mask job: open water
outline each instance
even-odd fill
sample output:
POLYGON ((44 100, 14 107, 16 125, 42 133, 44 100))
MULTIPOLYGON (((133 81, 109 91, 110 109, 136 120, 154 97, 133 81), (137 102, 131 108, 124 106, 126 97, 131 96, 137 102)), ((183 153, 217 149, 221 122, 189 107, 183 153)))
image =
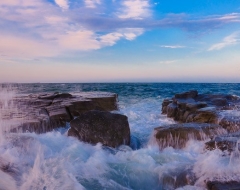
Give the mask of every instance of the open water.
POLYGON ((134 190, 175 189, 174 182, 178 175, 185 171, 189 173, 190 177, 195 176, 192 184, 182 186, 177 189, 192 190, 200 190, 205 189, 205 181, 210 180, 218 180, 223 181, 232 180, 236 180, 240 181, 240 155, 238 151, 233 152, 231 155, 225 154, 218 150, 212 151, 204 151, 204 142, 190 141, 184 149, 178 150, 168 147, 161 151, 157 146, 152 143, 151 135, 154 128, 162 125, 175 123, 174 121, 161 114, 161 104, 164 98, 170 98, 176 93, 192 90, 198 90, 199 93, 217 93, 232 94, 240 97, 240 84, 214 84, 208 83, 204 84, 170 83, 120 83, 98 84, 45 84, 37 83, 33 84, 0 84, 0 98, 4 103, 1 109, 7 109, 15 106, 11 104, 11 100, 15 95, 45 92, 67 92, 71 93, 85 91, 104 91, 117 93, 119 101, 119 112, 128 116, 131 132, 131 146, 122 146, 116 149, 104 147, 101 144, 93 145, 81 142, 74 138, 66 136, 68 125, 64 128, 60 128, 54 131, 38 135, 34 133, 14 134, 6 134, 2 132, 8 126, 8 122, 0 120, 0 165, 6 166, 0 170, 0 190, 79 190, 83 189, 92 190, 106 189, 107 190, 134 190))

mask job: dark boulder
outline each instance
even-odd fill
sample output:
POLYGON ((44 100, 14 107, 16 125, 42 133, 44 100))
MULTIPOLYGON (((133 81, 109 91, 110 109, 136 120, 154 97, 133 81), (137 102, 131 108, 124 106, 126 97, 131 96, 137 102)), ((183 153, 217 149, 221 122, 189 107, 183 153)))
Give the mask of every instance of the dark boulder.
POLYGON ((73 136, 78 137, 79 140, 90 143, 95 144, 99 142, 106 146, 117 147, 123 144, 128 145, 130 144, 130 131, 127 117, 123 115, 119 114, 102 111, 90 111, 80 115, 80 116, 70 122, 71 127, 68 133, 69 136, 73 136))

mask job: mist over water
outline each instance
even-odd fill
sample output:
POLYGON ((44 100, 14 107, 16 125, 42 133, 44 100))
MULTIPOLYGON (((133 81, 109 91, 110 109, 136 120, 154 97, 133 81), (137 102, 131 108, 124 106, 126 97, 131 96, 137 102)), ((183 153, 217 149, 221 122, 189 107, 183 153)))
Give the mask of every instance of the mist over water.
POLYGON ((0 189, 12 190, 16 189, 25 190, 53 190, 64 189, 62 190, 97 189, 137 190, 154 189, 175 189, 173 183, 177 176, 185 171, 190 171, 193 177, 193 184, 183 187, 177 189, 205 189, 205 181, 210 179, 223 181, 230 180, 240 180, 240 154, 237 149, 230 155, 218 150, 210 151, 204 150, 204 142, 190 140, 187 144, 185 148, 180 150, 169 147, 160 151, 158 146, 152 141, 151 136, 154 128, 163 125, 176 123, 174 121, 161 114, 161 104, 164 98, 171 97, 176 93, 195 89, 202 93, 216 93, 233 94, 240 97, 240 84, 140 84, 120 84, 12 84, 11 86, 2 84, 0 88, 0 169, 0 189), (54 131, 39 135, 34 133, 11 133, 5 132, 11 124, 8 120, 4 119, 4 114, 6 110, 17 109, 12 101, 14 96, 33 93, 48 92, 57 92, 63 92, 76 93, 82 91, 105 91, 117 93, 119 101, 119 108, 118 112, 128 116, 131 132, 131 147, 125 146, 121 146, 116 149, 101 146, 101 144, 93 145, 82 142, 72 137, 67 137, 66 133, 69 125, 54 131))

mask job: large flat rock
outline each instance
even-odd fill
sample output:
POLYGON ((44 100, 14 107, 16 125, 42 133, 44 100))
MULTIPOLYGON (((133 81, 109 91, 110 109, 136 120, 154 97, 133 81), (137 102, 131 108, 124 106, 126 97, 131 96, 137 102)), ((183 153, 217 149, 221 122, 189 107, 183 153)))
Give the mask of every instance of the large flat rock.
POLYGON ((91 110, 97 110, 110 111, 117 110, 117 95, 113 93, 105 92, 83 92, 75 94, 63 93, 49 93, 33 94, 22 96, 15 97, 12 101, 8 102, 0 102, 2 109, 0 116, 3 120, 9 123, 9 128, 4 129, 5 131, 20 132, 24 132, 28 131, 31 132, 42 133, 47 132, 59 127, 63 127, 75 117, 76 117, 83 113, 87 112, 91 110))

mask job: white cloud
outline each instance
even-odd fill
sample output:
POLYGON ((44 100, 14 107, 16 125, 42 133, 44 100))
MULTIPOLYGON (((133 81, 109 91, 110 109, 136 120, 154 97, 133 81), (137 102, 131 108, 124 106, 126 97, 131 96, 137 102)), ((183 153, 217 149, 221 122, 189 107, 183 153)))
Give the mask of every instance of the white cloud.
POLYGON ((91 8, 96 8, 97 5, 101 4, 101 0, 84 0, 86 7, 91 8))
POLYGON ((101 46, 99 42, 96 38, 95 34, 93 31, 85 30, 78 30, 80 31, 72 32, 71 31, 64 35, 59 36, 59 37, 58 41, 60 46, 64 49, 69 50, 84 50, 82 51, 91 50, 95 50, 100 48, 101 46))
POLYGON ((116 32, 112 33, 110 33, 102 36, 101 35, 100 40, 103 46, 111 46, 115 44, 116 42, 116 41, 120 40, 123 36, 123 34, 116 32))
POLYGON ((224 48, 228 46, 234 45, 240 43, 240 37, 239 39, 240 32, 235 32, 230 35, 226 37, 222 40, 222 42, 214 44, 208 49, 208 51, 219 50, 224 48))
POLYGON ((185 48, 185 46, 175 45, 162 45, 159 47, 165 48, 176 49, 181 48, 185 48))
POLYGON ((142 28, 128 28, 121 30, 124 36, 124 38, 130 41, 134 40, 136 37, 141 35, 144 31, 142 28))
POLYGON ((69 0, 55 0, 55 3, 64 10, 67 10, 69 8, 68 1, 69 0))
POLYGON ((150 16, 150 8, 149 1, 147 0, 124 0, 122 3, 122 9, 120 10, 120 14, 117 16, 120 18, 122 18, 127 19, 125 18, 141 19, 150 16))

